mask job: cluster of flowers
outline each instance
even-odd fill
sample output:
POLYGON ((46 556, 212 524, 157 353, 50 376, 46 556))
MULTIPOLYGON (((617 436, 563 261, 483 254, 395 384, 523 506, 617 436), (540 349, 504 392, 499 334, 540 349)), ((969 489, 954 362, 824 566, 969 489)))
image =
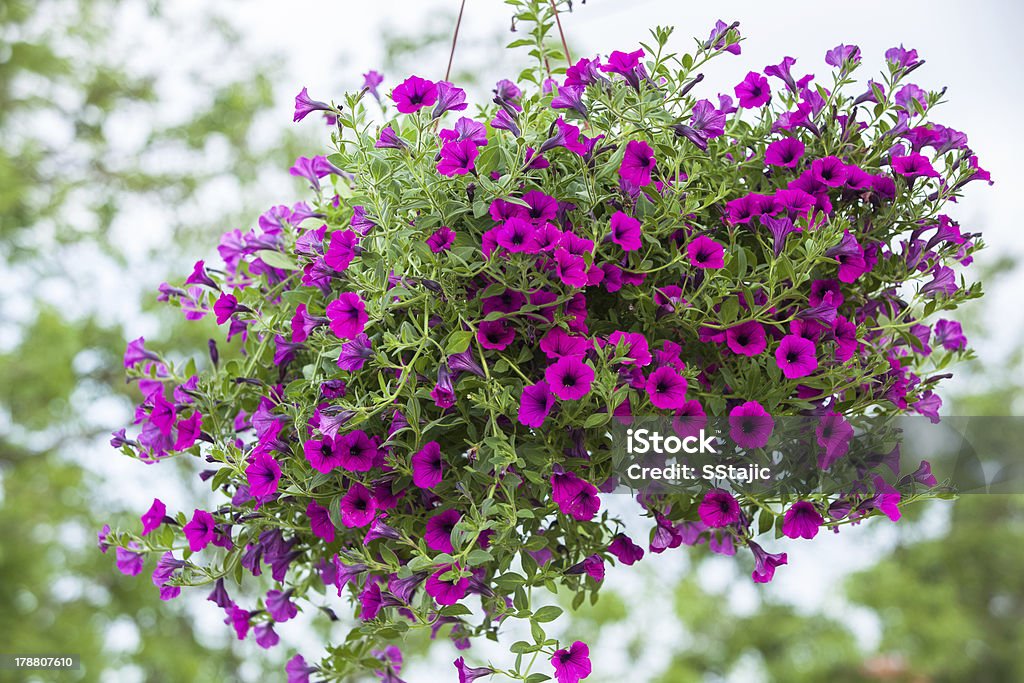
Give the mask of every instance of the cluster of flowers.
MULTIPOLYGON (((939 97, 905 81, 922 63, 912 49, 890 49, 881 79, 858 95, 843 94, 862 59, 858 47, 839 45, 824 60, 836 70, 828 87, 793 75, 793 58, 751 74, 715 102, 694 97, 708 59, 741 52, 738 25, 720 22, 693 55, 667 55, 668 30, 655 31, 656 55, 640 50, 578 61, 557 81, 541 66, 519 77, 536 85, 525 92, 509 80, 496 84, 493 103, 471 118, 463 89, 411 75, 382 97, 376 72, 340 105, 297 96, 294 120, 322 111, 336 130, 336 154, 299 159, 290 173, 309 182, 313 202, 273 207, 250 232, 230 231, 217 247, 224 266, 197 265, 182 287, 164 286, 160 292, 193 319, 214 315, 243 353, 223 358, 212 340, 210 368, 177 367, 135 339, 124 358, 145 399, 136 412, 137 437, 118 431, 112 444, 147 463, 185 452, 209 464, 199 475, 227 499, 214 510, 169 516, 159 499, 142 518, 142 532, 103 530, 100 547, 116 546, 118 568, 137 575, 147 554, 159 556, 152 579, 167 600, 185 586, 207 584, 237 635, 269 648, 279 641, 273 625, 293 619, 304 603, 334 618, 342 597, 355 605, 359 622, 315 667, 298 655, 288 664, 289 680, 334 679, 369 669, 398 682, 402 653, 384 643, 415 627, 446 635, 462 650, 477 636, 496 635, 506 619, 529 619, 533 639, 512 644, 515 655, 545 653, 559 683, 573 683, 590 675, 589 649, 580 641, 564 646, 543 630, 562 610, 531 605, 532 588, 569 588, 575 608, 598 590, 609 562, 632 566, 649 552, 705 543, 716 553, 751 551, 754 581, 767 582, 788 558, 755 542, 758 531, 805 539, 877 513, 896 519, 907 486, 935 484, 928 470, 834 500, 810 493, 802 500, 771 500, 724 488, 638 497, 639 510, 654 523, 646 543, 630 538, 602 506, 602 494, 613 491, 608 422, 642 414, 672 415, 682 433, 711 416, 730 416, 754 448, 774 415, 818 415, 825 470, 844 454, 835 444, 857 414, 916 412, 938 420, 937 369, 969 353, 958 323, 928 318, 981 294, 955 277, 981 243, 940 210, 972 180, 988 180, 962 134, 928 119, 939 97), (244 609, 229 596, 225 582, 260 575, 268 567, 275 586, 244 609), (373 131, 366 123, 368 95, 398 110, 373 131)), ((533 681, 519 656, 513 668, 469 667, 461 656, 455 663, 461 683, 494 673, 533 681)))

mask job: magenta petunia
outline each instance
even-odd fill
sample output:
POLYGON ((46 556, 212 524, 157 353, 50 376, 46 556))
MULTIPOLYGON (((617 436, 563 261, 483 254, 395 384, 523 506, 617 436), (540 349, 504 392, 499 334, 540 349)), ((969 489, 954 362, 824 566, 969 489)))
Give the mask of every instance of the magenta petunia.
POLYGON ((214 519, 210 513, 204 510, 196 509, 191 519, 182 529, 189 545, 189 549, 193 552, 197 552, 205 548, 213 540, 215 531, 215 523, 214 519))
POLYGON ((645 367, 651 363, 652 358, 646 336, 641 333, 629 333, 621 331, 614 331, 609 335, 608 344, 615 350, 622 344, 622 363, 626 365, 634 365, 640 367, 645 367))
POLYGON ((275 622, 284 623, 297 616, 298 612, 297 606, 291 600, 291 591, 270 590, 266 595, 264 602, 267 612, 275 622))
POLYGON ((458 683, 474 683, 477 679, 490 676, 496 671, 489 667, 470 667, 465 664, 464 658, 460 656, 454 662, 459 678, 458 683))
POLYGON ((774 576, 775 570, 778 566, 787 564, 788 560, 786 553, 773 554, 766 551, 758 544, 752 541, 748 541, 747 544, 754 556, 755 560, 755 568, 752 574, 753 580, 758 583, 766 583, 771 581, 774 576))
POLYGON ((703 407, 697 399, 692 399, 687 401, 678 409, 674 413, 672 424, 673 429, 680 437, 697 436, 704 429, 707 423, 707 417, 703 407))
POLYGON ((281 475, 280 465, 276 461, 269 453, 262 451, 255 455, 253 460, 246 469, 247 482, 252 495, 258 499, 265 499, 276 493, 281 475))
POLYGON ((341 519, 344 526, 351 528, 361 528, 369 525, 374 518, 377 510, 376 501, 371 491, 358 482, 353 482, 341 499, 340 504, 341 519))
POLYGON ((424 445, 421 449, 411 456, 410 462, 413 474, 413 482, 418 488, 430 489, 436 486, 443 480, 443 459, 439 442, 431 441, 424 445))
POLYGON ((315 111, 333 111, 329 104, 311 99, 308 94, 306 87, 303 87, 299 93, 295 96, 293 122, 298 122, 302 120, 309 114, 315 111))
POLYGON ((644 557, 644 550, 627 536, 623 534, 617 534, 608 547, 608 552, 613 555, 624 565, 632 565, 644 557))
POLYGON ((696 268, 707 269, 719 269, 724 267, 724 246, 702 234, 689 242, 686 247, 690 263, 696 268))
POLYGON ((425 592, 432 597, 438 605, 454 605, 466 595, 469 587, 469 578, 464 576, 457 576, 458 566, 445 565, 428 577, 424 585, 425 592), (453 577, 442 578, 449 574, 457 574, 453 577))
POLYGON ((807 376, 813 373, 818 367, 815 345, 813 341, 799 336, 790 334, 783 337, 778 346, 775 353, 776 362, 786 378, 793 379, 807 376))
POLYGON ((812 503, 807 501, 797 501, 785 512, 782 528, 783 534, 789 538, 796 539, 796 538, 813 539, 818 533, 820 527, 824 524, 824 520, 812 503))
POLYGON ((827 156, 827 157, 816 159, 811 163, 810 169, 811 177, 818 182, 827 187, 835 188, 844 186, 846 184, 850 174, 849 167, 837 157, 833 156, 827 156))
POLYGON ((651 183, 651 174, 657 163, 653 153, 653 150, 647 142, 631 140, 627 143, 624 156, 619 169, 619 174, 623 179, 636 185, 642 187, 651 183))
POLYGON ((583 256, 573 254, 564 248, 558 248, 554 254, 556 274, 563 283, 571 287, 581 288, 586 286, 589 282, 587 265, 583 256))
POLYGON ((548 359, 555 360, 564 357, 583 357, 593 345, 586 337, 571 335, 559 327, 553 327, 540 340, 540 348, 548 359))
POLYGON ((353 339, 363 332, 369 319, 364 303, 358 294, 350 292, 344 292, 339 294, 338 298, 327 305, 326 312, 332 332, 341 339, 353 339))
POLYGON ((358 247, 359 237, 353 230, 345 229, 331 234, 329 246, 324 258, 325 263, 337 272, 344 272, 361 249, 358 247))
POLYGON ((518 419, 521 424, 535 428, 541 427, 549 414, 554 404, 554 396, 547 382, 540 381, 532 385, 524 386, 520 399, 520 405, 518 413, 518 419))
POLYGON ((758 355, 766 349, 767 343, 764 327, 758 321, 748 321, 729 328, 726 332, 726 340, 728 348, 736 354, 752 357, 758 355))
POLYGON ((130 549, 119 547, 115 548, 115 563, 119 571, 126 576, 136 576, 142 571, 144 564, 144 555, 135 552, 131 549, 138 549, 138 545, 134 541, 129 544, 130 549))
POLYGON ((722 489, 715 489, 708 490, 698 508, 698 514, 702 523, 711 528, 718 528, 728 526, 739 521, 741 513, 739 505, 734 496, 722 489))
POLYGON ((515 330, 507 320, 503 319, 498 320, 484 321, 478 325, 476 337, 481 347, 499 351, 504 350, 512 343, 516 335, 515 330))
POLYGON ((911 179, 921 177, 929 177, 936 178, 941 176, 933 167, 930 161, 923 155, 914 153, 906 156, 893 156, 891 160, 892 170, 898 174, 911 179))
POLYGON ((789 168, 796 168, 804 154, 805 146, 799 139, 787 137, 771 142, 766 149, 764 158, 767 165, 789 168))
POLYGON ((748 401, 731 409, 729 414, 730 438, 738 445, 743 448, 760 448, 766 445, 774 429, 774 421, 761 404, 755 401, 748 401))
POLYGON ((158 499, 154 499, 152 504, 148 511, 140 517, 143 527, 142 536, 145 536, 160 526, 163 522, 166 515, 166 507, 164 503, 158 499))
POLYGON ((642 245, 641 236, 641 222, 638 220, 620 211, 616 211, 612 216, 610 220, 611 240, 625 251, 634 251, 640 249, 642 245))
POLYGON ((567 356, 560 358, 545 370, 545 379, 551 390, 557 397, 563 400, 579 400, 589 393, 595 374, 594 369, 578 357, 567 356))
POLYGON ((735 86, 734 92, 738 99, 740 107, 751 109, 760 107, 770 102, 771 98, 771 92, 767 78, 759 73, 751 71, 746 76, 742 82, 735 86))
POLYGON ((577 683, 590 675, 592 667, 589 655, 589 647, 581 641, 576 641, 567 649, 560 649, 555 651, 551 658, 552 665, 554 669, 557 683, 577 683))
POLYGON ((451 540, 451 534, 462 516, 460 512, 453 509, 449 509, 433 516, 427 521, 424 536, 424 540, 429 548, 436 551, 451 554, 454 550, 451 540))
POLYGON ((600 507, 597 487, 570 472, 555 473, 551 476, 550 480, 552 487, 552 498, 563 514, 569 515, 579 521, 586 521, 592 519, 597 513, 600 507))
POLYGON ((440 159, 437 165, 438 172, 445 176, 464 175, 475 170, 475 160, 479 154, 479 150, 476 144, 470 140, 447 142, 442 145, 440 152, 440 159))
POLYGON ((361 333, 342 345, 336 364, 340 369, 348 371, 358 371, 362 369, 367 361, 372 357, 372 342, 366 333, 361 333))
POLYGON ((424 107, 433 105, 437 100, 438 91, 437 86, 434 82, 413 75, 394 88, 391 96, 399 112, 407 114, 416 112, 424 107))
POLYGON ((336 529, 330 518, 329 510, 321 506, 314 501, 310 501, 306 509, 306 513, 310 523, 310 528, 314 535, 329 543, 334 541, 336 529))
POLYGON ((427 238, 426 242, 433 253, 441 253, 449 250, 454 243, 456 235, 455 231, 446 226, 441 226, 427 238))
POLYGON ((335 450, 340 466, 347 471, 356 472, 367 472, 377 465, 380 454, 376 441, 361 430, 354 430, 337 439, 335 443, 335 450))
POLYGON ((819 469, 826 470, 840 458, 844 456, 849 450, 854 433, 854 428, 841 414, 830 413, 820 416, 815 432, 817 442, 823 449, 818 458, 819 469))
POLYGON ((936 343, 942 345, 947 351, 960 351, 965 349, 967 344, 967 339, 963 332, 961 324, 958 322, 945 319, 939 319, 934 326, 934 335, 936 343))
POLYGON ((653 371, 647 379, 644 388, 648 395, 652 404, 657 408, 667 410, 674 410, 683 406, 686 402, 686 393, 688 386, 687 380, 671 366, 663 366, 653 371))
POLYGON ((303 452, 308 462, 317 472, 328 473, 341 465, 341 458, 336 447, 334 439, 329 436, 325 436, 320 440, 307 440, 303 445, 303 452))
POLYGON ((436 83, 436 87, 437 91, 436 98, 437 103, 432 113, 432 118, 435 119, 439 118, 445 113, 449 111, 465 111, 468 107, 466 100, 466 94, 464 90, 455 86, 451 83, 446 81, 441 81, 436 83))

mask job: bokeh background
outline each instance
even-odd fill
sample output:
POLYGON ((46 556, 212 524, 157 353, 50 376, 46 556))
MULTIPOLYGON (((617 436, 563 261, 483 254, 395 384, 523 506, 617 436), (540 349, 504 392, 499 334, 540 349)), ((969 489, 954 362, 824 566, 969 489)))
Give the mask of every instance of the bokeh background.
MULTIPOLYGON (((392 0, 377 3, 250 0, 0 0, 0 652, 79 653, 82 670, 13 680, 151 682, 283 680, 281 664, 297 650, 314 660, 329 639, 341 639, 348 625, 305 618, 281 626, 282 644, 270 653, 234 640, 218 609, 198 593, 164 605, 146 576, 124 578, 96 548, 95 533, 104 523, 131 525, 157 495, 173 510, 195 508, 209 495, 191 463, 174 461, 149 467, 121 456, 107 445, 110 431, 130 421, 134 389, 123 382, 120 357, 126 340, 144 335, 152 346, 202 357, 213 323, 184 325, 178 313, 155 305, 155 287, 166 279, 179 279, 197 258, 212 256, 221 231, 250 227, 264 207, 303 199, 302 186, 285 171, 297 155, 325 152, 329 131, 316 117, 291 125, 292 98, 303 85, 322 100, 360 86, 367 69, 383 71, 388 89, 410 72, 436 79, 443 77, 460 0, 392 0)), ((737 563, 690 549, 647 558, 634 568, 610 570, 600 602, 558 623, 562 634, 590 642, 595 669, 589 681, 996 682, 1024 680, 1024 498, 1009 496, 971 496, 917 507, 898 525, 876 520, 805 545, 789 544, 790 562, 770 585, 756 587, 737 563)), ((718 60, 705 83, 708 96, 729 89, 748 71, 795 56, 799 72, 825 72, 824 51, 841 42, 861 45, 863 79, 882 66, 884 49, 902 43, 917 50, 928 63, 914 75, 922 88, 949 91, 936 119, 964 132, 997 185, 973 184, 953 215, 990 244, 972 275, 986 281, 987 297, 957 313, 979 354, 948 386, 944 413, 963 415, 1021 415, 1024 378, 1020 210, 1024 171, 1020 131, 1023 4, 1011 1, 691 2, 673 0, 590 0, 562 18, 573 56, 634 49, 654 25, 674 25, 680 50, 706 35, 716 19, 741 21, 743 56, 718 60)), ((520 56, 502 49, 511 39, 509 10, 500 0, 467 0, 451 78, 483 101, 495 80, 515 74, 520 56)), ((455 679, 450 644, 415 641, 404 645, 408 683, 455 679)), ((478 664, 503 648, 482 646, 466 656, 478 664)))

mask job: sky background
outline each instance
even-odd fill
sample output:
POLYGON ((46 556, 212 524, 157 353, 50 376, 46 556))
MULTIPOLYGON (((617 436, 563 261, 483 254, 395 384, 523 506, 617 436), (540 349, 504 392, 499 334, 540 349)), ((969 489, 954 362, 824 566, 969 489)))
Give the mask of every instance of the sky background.
MULTIPOLYGON (((968 133, 971 145, 997 184, 972 183, 963 206, 950 211, 968 231, 982 231, 991 249, 981 260, 1024 251, 1017 215, 1024 178, 1016 114, 1024 108, 1024 90, 1016 86, 1024 49, 1017 32, 1024 18, 1024 3, 943 1, 862 1, 857 3, 759 2, 699 3, 657 0, 589 0, 561 18, 574 58, 636 48, 654 25, 675 25, 674 47, 683 52, 692 46, 691 35, 704 40, 716 19, 741 21, 742 56, 716 59, 695 93, 708 98, 730 90, 747 73, 795 56, 797 73, 826 74, 825 51, 840 43, 860 45, 865 63, 856 74, 864 81, 882 67, 884 50, 900 43, 917 50, 928 63, 914 74, 914 82, 930 91, 947 87, 947 100, 934 119, 968 133)), ((413 37, 425 31, 451 34, 459 0, 391 0, 387 2, 235 1, 221 5, 239 30, 238 42, 266 54, 279 54, 275 110, 257 127, 255 145, 272 144, 275 129, 290 125, 294 94, 305 85, 315 99, 339 99, 345 90, 358 88, 364 71, 382 68, 382 33, 413 37)), ((740 609, 756 606, 759 592, 769 590, 806 610, 845 609, 834 596, 834 586, 846 573, 867 565, 898 538, 887 522, 874 520, 865 527, 787 547, 790 563, 767 588, 740 581, 731 598, 740 609)), ((163 116, 184 118, 195 105, 193 79, 219 80, 248 70, 246 62, 206 52, 199 26, 188 45, 170 44, 155 23, 131 7, 111 26, 111 41, 141 68, 157 67, 169 75, 162 84, 163 116)), ((485 90, 499 78, 512 77, 529 57, 502 50, 511 39, 508 7, 499 0, 467 0, 453 72, 476 71, 485 90)), ((653 636, 641 664, 657 670, 659 652, 686 637, 671 618, 671 605, 657 599, 659 586, 688 569, 683 553, 651 557, 641 573, 610 569, 606 586, 644 604, 643 621, 615 628, 646 628, 653 636)), ((155 323, 138 317, 137 291, 124 289, 127 276, 155 289, 159 273, 96 268, 102 256, 84 251, 70 267, 93 284, 86 298, 66 282, 51 283, 53 301, 103 307, 111 317, 125 321, 131 337, 154 331, 155 323)), ((97 493, 144 510, 157 492, 172 509, 194 507, 197 491, 169 491, 158 471, 117 455, 101 439, 84 458, 107 478, 107 490, 97 493)), ((1019 277, 988 293, 988 309, 1006 312, 992 320, 993 338, 979 347, 980 355, 996 359, 1018 344, 1023 327, 1018 296, 1024 283, 1019 277)), ((159 212, 141 204, 116 226, 117 238, 140 253, 168 241, 159 212)), ((636 665, 621 647, 622 633, 611 630, 590 646, 603 681, 628 676, 636 665)), ((449 678, 454 651, 442 645, 425 661, 406 670, 403 677, 411 683, 449 678)), ((446 47, 418 55, 414 71, 425 78, 442 79, 449 55, 446 47)), ((265 178, 267 201, 291 203, 303 197, 283 173, 265 178)), ((187 27, 207 4, 196 0, 174 0, 160 5, 171 20, 187 27)), ((736 565, 725 559, 705 565, 700 579, 712 588, 734 584, 736 565)), ((196 606, 197 619, 213 638, 224 637, 220 611, 207 603, 196 606)), ((286 645, 318 657, 305 645, 310 633, 298 621, 279 628, 286 645)), ((313 140, 308 155, 326 152, 329 133, 311 117, 305 123, 313 140)), ((866 645, 874 638, 870 615, 852 611, 848 621, 866 645)), ((124 421, 123 407, 97 403, 94 409, 114 429, 124 421)), ((208 188, 207 206, 233 201, 229 182, 208 188)), ((124 155, 132 152, 132 111, 116 123, 124 132, 124 155)), ((945 520, 941 508, 934 510, 924 533, 939 532, 945 520)), ((385 92, 408 74, 385 72, 385 92)), ((175 254, 174 244, 166 244, 169 253, 190 261, 204 254, 175 254)), ((486 656, 486 648, 474 649, 474 661, 486 656)), ((625 509, 628 499, 609 501, 625 509)), ((131 640, 129 631, 110 635, 131 640)))

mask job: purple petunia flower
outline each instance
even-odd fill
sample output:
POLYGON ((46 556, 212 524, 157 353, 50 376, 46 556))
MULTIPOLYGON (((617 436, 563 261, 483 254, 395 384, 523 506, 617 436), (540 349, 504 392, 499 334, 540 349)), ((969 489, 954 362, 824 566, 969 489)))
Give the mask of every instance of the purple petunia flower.
POLYGON ((470 667, 465 664, 464 658, 460 656, 454 661, 454 665, 457 671, 459 678, 458 683, 473 683, 480 678, 492 675, 494 670, 488 667, 470 667))
POLYGON ((767 165, 778 166, 788 168, 796 168, 805 151, 805 144, 796 138, 784 137, 769 144, 765 152, 765 162, 767 165))
POLYGON ((426 242, 433 253, 441 253, 449 250, 455 241, 456 234, 454 230, 446 226, 441 226, 427 238, 426 242))
POLYGON ((700 235, 688 243, 686 248, 690 263, 696 268, 705 269, 719 269, 724 267, 724 246, 704 235, 700 235))
POLYGON ((434 598, 435 602, 440 605, 454 605, 466 595, 469 584, 469 578, 457 575, 458 569, 457 565, 444 565, 425 580, 424 588, 427 594, 434 598), (447 578, 442 578, 449 574, 456 574, 447 578))
POLYGON ((469 140, 479 147, 487 146, 488 142, 487 137, 486 126, 482 123, 466 117, 460 117, 452 129, 442 129, 438 135, 444 142, 463 141, 469 140))
POLYGON ((686 402, 686 391, 688 387, 687 380, 673 368, 668 366, 662 366, 653 371, 647 379, 644 388, 652 404, 657 408, 667 410, 674 410, 682 407, 686 402))
POLYGON ((462 111, 468 108, 465 91, 446 81, 441 81, 436 84, 437 93, 436 98, 437 102, 432 114, 433 119, 439 118, 448 111, 462 111))
POLYGON ((558 88, 557 95, 553 98, 550 106, 554 109, 570 109, 576 112, 585 119, 588 115, 588 111, 586 106, 582 101, 582 96, 586 88, 579 86, 564 85, 558 88))
POLYGON ((160 526, 163 522, 166 515, 166 507, 164 503, 158 499, 154 499, 152 504, 148 511, 140 517, 143 527, 142 536, 145 536, 160 526))
POLYGON ((616 211, 612 216, 610 220, 611 240, 625 251, 634 251, 640 249, 642 245, 641 236, 641 222, 638 220, 620 211, 616 211))
POLYGON ((937 178, 941 176, 933 167, 929 160, 923 155, 917 153, 904 156, 893 156, 891 160, 892 169, 896 173, 910 179, 921 177, 937 178))
POLYGON ((427 547, 438 552, 449 553, 455 552, 451 540, 451 535, 462 516, 457 510, 449 509, 431 517, 427 522, 424 537, 427 547))
POLYGON ((450 408, 454 406, 456 401, 456 396, 450 373, 446 366, 443 364, 438 367, 437 382, 429 394, 437 407, 444 409, 450 408))
POLYGON ((785 536, 792 539, 801 538, 809 540, 814 538, 818 533, 820 527, 824 524, 824 520, 812 503, 807 501, 797 501, 786 511, 783 522, 782 531, 785 536))
POLYGON ((314 535, 329 543, 333 542, 335 537, 335 527, 330 518, 329 510, 321 506, 314 501, 311 501, 307 506, 306 513, 310 523, 310 528, 314 535))
POLYGON ((335 441, 335 448, 340 466, 347 471, 354 472, 366 472, 377 466, 380 455, 377 442, 361 430, 353 430, 335 441))
POLYGON ((813 373, 818 367, 815 344, 811 340, 795 335, 790 334, 783 337, 778 346, 775 353, 776 362, 786 378, 793 379, 807 376, 813 373))
POLYGON ((728 526, 739 521, 741 512, 739 505, 734 496, 722 489, 715 488, 708 491, 698 507, 698 514, 702 523, 711 528, 718 528, 728 526))
POLYGON ((623 179, 640 187, 646 186, 651 183, 651 173, 657 163, 650 145, 644 141, 631 140, 627 143, 624 156, 619 169, 619 174, 623 179))
POLYGON ((608 62, 599 67, 602 72, 620 74, 634 89, 639 90, 640 80, 647 78, 647 73, 641 61, 645 54, 642 48, 628 54, 620 51, 614 51, 609 55, 608 62))
POLYGON ((364 333, 360 333, 352 339, 342 345, 337 361, 337 365, 340 369, 348 371, 358 371, 362 369, 367 361, 373 356, 372 349, 372 342, 368 336, 364 333))
POLYGON ((500 320, 485 321, 479 324, 476 337, 482 348, 502 351, 507 348, 515 338, 515 330, 506 319, 498 319, 500 320))
POLYGON ((475 167, 474 163, 479 154, 479 150, 476 144, 471 140, 464 140, 460 141, 447 142, 442 145, 440 152, 440 159, 437 165, 438 172, 445 176, 464 175, 474 171, 475 167))
POLYGON ((644 550, 636 544, 627 536, 623 534, 617 534, 608 547, 608 552, 615 556, 624 565, 632 565, 644 557, 644 550))
POLYGON ((774 421, 761 404, 755 401, 748 401, 731 409, 729 415, 730 437, 738 446, 748 449, 765 447, 774 429, 774 421))
POLYGON ((934 326, 934 334, 935 342, 944 348, 949 351, 956 351, 965 350, 967 343, 967 339, 963 333, 961 323, 945 319, 939 319, 934 326))
POLYGON ((374 97, 379 103, 381 99, 377 88, 384 80, 384 76, 375 70, 371 70, 364 74, 363 75, 364 81, 362 87, 374 97))
POLYGON ((144 562, 144 558, 142 554, 132 551, 140 547, 132 540, 127 548, 119 547, 115 547, 116 561, 116 566, 121 573, 127 576, 135 576, 142 572, 144 562))
POLYGON ((588 646, 580 641, 576 641, 567 649, 560 649, 555 651, 551 658, 552 665, 554 669, 557 683, 576 683, 589 676, 592 670, 588 646))
POLYGON ((751 109, 760 107, 770 102, 771 98, 771 91, 767 79, 762 75, 756 72, 750 71, 746 76, 742 82, 735 86, 734 92, 739 102, 740 107, 751 109))
POLYGON ((726 340, 728 348, 736 354, 752 357, 756 356, 765 350, 767 343, 766 335, 763 327, 758 321, 748 321, 729 328, 726 332, 726 340))
POLYGON ((753 554, 755 559, 755 568, 751 575, 756 583, 766 583, 771 581, 774 576, 775 570, 778 566, 787 564, 788 560, 786 553, 773 554, 767 552, 758 544, 752 541, 748 541, 747 543, 753 554))
POLYGON ((413 475, 413 482, 418 488, 430 489, 436 486, 443 480, 443 460, 439 442, 431 441, 424 445, 421 449, 411 456, 410 462, 413 475))
POLYGON ((359 246, 359 235, 350 229, 346 229, 332 233, 328 249, 324 257, 326 264, 338 272, 342 272, 346 270, 355 256, 359 254, 361 250, 359 246))
POLYGON ((958 288, 955 274, 953 270, 946 266, 937 265, 932 271, 932 280, 924 284, 921 289, 921 294, 927 296, 933 297, 941 293, 948 296, 954 293, 958 288))
POLYGON ((424 107, 433 105, 437 101, 438 93, 438 87, 434 82, 412 75, 393 89, 391 97, 396 104, 397 110, 401 113, 410 114, 418 111, 424 107))
POLYGON ((719 19, 711 31, 707 40, 703 45, 704 50, 724 50, 734 55, 741 55, 741 46, 738 41, 740 34, 738 28, 739 22, 735 22, 728 24, 719 19), (730 31, 734 32, 737 38, 737 41, 727 45, 727 39, 730 31))
POLYGON ((301 654, 296 654, 293 658, 288 661, 285 668, 287 676, 287 683, 309 683, 309 676, 319 671, 318 667, 308 666, 301 654))
POLYGON ((527 426, 537 428, 541 427, 554 405, 554 397, 548 383, 543 380, 531 385, 524 386, 520 399, 520 405, 518 413, 518 421, 527 426))
POLYGON ((551 390, 557 397, 563 400, 580 400, 589 393, 595 374, 594 369, 579 358, 566 356, 560 358, 545 370, 545 379, 551 390))
POLYGON ((791 72, 791 68, 795 65, 796 59, 787 56, 783 58, 783 61, 777 65, 766 66, 763 73, 767 76, 773 76, 779 78, 786 85, 787 89, 795 94, 799 91, 796 81, 791 72))
POLYGON ((357 293, 345 292, 340 294, 336 300, 330 302, 326 308, 326 313, 330 323, 330 328, 335 335, 343 339, 353 339, 362 333, 369 319, 365 307, 364 303, 357 293))
POLYGON ((818 425, 815 431, 817 443, 825 450, 818 456, 818 467, 823 470, 829 469, 833 463, 848 452, 854 433, 852 425, 840 414, 830 413, 820 417, 818 425))
POLYGON ((322 473, 328 473, 342 464, 333 438, 325 435, 321 440, 307 440, 303 445, 303 450, 305 457, 315 471, 322 473))
POLYGON ((597 488, 592 484, 582 479, 570 472, 555 472, 550 479, 552 487, 552 498, 563 514, 569 515, 579 521, 586 521, 592 519, 597 513, 600 507, 597 488))
POLYGON ((341 520, 344 526, 351 528, 360 528, 369 525, 375 516, 377 511, 376 501, 371 491, 358 482, 353 482, 341 499, 340 504, 341 520))
POLYGON ((246 475, 251 495, 258 499, 267 499, 277 491, 281 473, 280 465, 276 461, 268 452, 260 451, 246 469, 246 475))
POLYGON ((849 45, 841 44, 826 52, 825 59, 826 64, 842 69, 844 73, 847 73, 861 61, 861 55, 860 48, 855 45, 849 45))
POLYGON ((205 548, 214 539, 215 523, 214 519, 210 513, 204 510, 196 509, 191 519, 183 528, 183 532, 189 544, 189 549, 193 552, 197 552, 205 548))
POLYGON ((309 97, 306 86, 299 93, 295 98, 295 105, 293 118, 293 122, 298 122, 302 120, 309 114, 315 111, 333 111, 332 107, 328 104, 320 101, 313 100, 309 97))

